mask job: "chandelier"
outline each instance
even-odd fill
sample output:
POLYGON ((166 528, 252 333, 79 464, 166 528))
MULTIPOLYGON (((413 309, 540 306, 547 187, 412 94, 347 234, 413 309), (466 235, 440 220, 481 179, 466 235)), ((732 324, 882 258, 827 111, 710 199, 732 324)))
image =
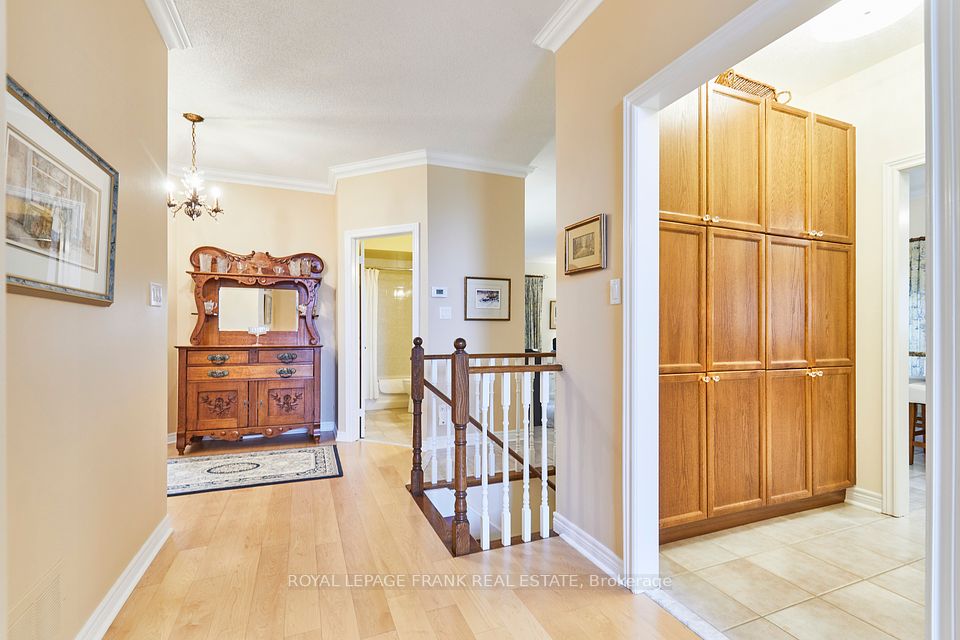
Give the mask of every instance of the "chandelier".
POLYGON ((196 155, 197 151, 196 132, 197 125, 205 120, 202 116, 192 113, 184 113, 183 117, 191 123, 192 152, 191 159, 191 166, 185 170, 181 182, 183 186, 182 200, 178 202, 174 198, 172 185, 168 184, 167 193, 167 207, 171 210, 173 216, 182 211, 193 220, 206 213, 215 219, 223 210, 219 205, 220 192, 216 189, 211 189, 211 195, 215 201, 213 207, 207 206, 207 197, 204 193, 204 186, 203 173, 197 169, 196 155))

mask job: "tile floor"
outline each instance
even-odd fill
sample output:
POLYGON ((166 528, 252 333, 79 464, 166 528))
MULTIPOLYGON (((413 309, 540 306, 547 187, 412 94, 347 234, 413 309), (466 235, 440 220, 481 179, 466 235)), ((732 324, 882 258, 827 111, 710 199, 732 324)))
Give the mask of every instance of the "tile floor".
POLYGON ((786 516, 661 546, 661 572, 673 578, 668 594, 733 640, 824 639, 902 639, 924 638, 924 464, 920 455, 911 470, 911 513, 905 518, 890 518, 846 503, 786 516))
POLYGON ((412 414, 405 408, 385 409, 366 412, 365 432, 364 438, 371 441, 408 446, 412 446, 412 414))

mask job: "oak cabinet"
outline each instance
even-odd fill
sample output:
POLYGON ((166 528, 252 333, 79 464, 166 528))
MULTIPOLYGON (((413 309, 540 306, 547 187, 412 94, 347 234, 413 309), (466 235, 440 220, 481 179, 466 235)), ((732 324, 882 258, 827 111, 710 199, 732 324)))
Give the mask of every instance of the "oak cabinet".
POLYGON ((764 334, 765 327, 764 284, 764 235, 711 227, 708 231, 707 294, 707 370, 747 370, 764 368, 765 355, 764 334))
POLYGON ((815 378, 815 373, 807 370, 767 370, 766 375, 766 396, 769 400, 766 405, 765 435, 766 498, 769 505, 810 497, 812 493, 811 428, 810 384, 815 378))
POLYGON ((703 162, 704 142, 703 138, 704 102, 705 95, 702 89, 698 89, 660 111, 660 219, 699 224, 704 224, 704 173, 701 169, 703 162))
POLYGON ((852 244, 855 234, 855 131, 852 125, 821 116, 814 116, 812 161, 813 171, 812 226, 818 233, 818 239, 852 244))
POLYGON ((813 475, 813 493, 818 494, 828 493, 853 486, 855 479, 854 370, 850 367, 816 369, 811 385, 811 420, 813 475))
POLYGON ((706 370, 706 289, 707 229, 702 226, 660 222, 660 289, 671 294, 660 298, 659 312, 660 340, 660 373, 698 372, 706 370))
POLYGON ((810 366, 809 321, 811 256, 811 241, 770 235, 766 237, 766 311, 767 317, 766 330, 766 362, 769 369, 803 368, 810 366))
POLYGON ((712 83, 707 86, 706 153, 707 200, 705 215, 710 216, 710 224, 750 231, 763 231, 765 227, 762 193, 763 137, 764 102, 758 97, 712 83))
POLYGON ((706 386, 702 374, 660 375, 659 401, 660 407, 659 454, 660 476, 659 492, 660 514, 660 527, 667 527, 700 520, 707 516, 706 461, 706 386))
POLYGON ((711 380, 707 384, 707 408, 708 512, 709 516, 718 516, 762 506, 764 501, 764 466, 762 453, 764 442, 764 404, 765 400, 764 371, 745 371, 741 372, 707 373, 711 380))
POLYGON ((854 263, 855 255, 853 246, 829 242, 816 242, 812 244, 811 330, 812 356, 816 367, 849 366, 853 364, 855 351, 855 321, 854 317, 855 299, 854 263))
POLYGON ((811 152, 810 139, 813 114, 771 101, 767 101, 765 117, 765 209, 766 229, 768 233, 808 238, 812 229, 810 206, 811 168, 811 152))

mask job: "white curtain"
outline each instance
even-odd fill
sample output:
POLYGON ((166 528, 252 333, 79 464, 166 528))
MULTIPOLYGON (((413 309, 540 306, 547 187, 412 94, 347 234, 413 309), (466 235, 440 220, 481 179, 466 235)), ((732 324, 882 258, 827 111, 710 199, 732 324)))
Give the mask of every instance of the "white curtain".
POLYGON ((365 399, 379 400, 378 341, 378 319, 379 283, 380 269, 366 268, 364 272, 364 291, 362 315, 363 319, 362 328, 363 334, 362 338, 364 347, 363 354, 362 366, 364 373, 365 399))

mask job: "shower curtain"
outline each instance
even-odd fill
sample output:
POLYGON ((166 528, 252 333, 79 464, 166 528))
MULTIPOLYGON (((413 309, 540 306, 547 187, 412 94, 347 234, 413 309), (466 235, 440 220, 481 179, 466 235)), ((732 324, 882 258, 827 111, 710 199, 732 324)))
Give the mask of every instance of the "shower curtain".
POLYGON ((379 298, 379 282, 380 270, 375 268, 365 268, 364 273, 364 294, 362 314, 363 320, 362 326, 364 347, 363 352, 362 368, 365 373, 364 378, 365 391, 364 398, 375 400, 379 400, 379 374, 378 370, 379 354, 378 336, 379 298))
POLYGON ((911 378, 925 378, 926 349, 925 330, 925 287, 927 256, 925 237, 910 239, 909 316, 909 365, 911 378))
POLYGON ((525 280, 525 348, 540 351, 542 347, 541 323, 542 311, 542 297, 544 281, 544 276, 536 276, 526 275, 525 280))

